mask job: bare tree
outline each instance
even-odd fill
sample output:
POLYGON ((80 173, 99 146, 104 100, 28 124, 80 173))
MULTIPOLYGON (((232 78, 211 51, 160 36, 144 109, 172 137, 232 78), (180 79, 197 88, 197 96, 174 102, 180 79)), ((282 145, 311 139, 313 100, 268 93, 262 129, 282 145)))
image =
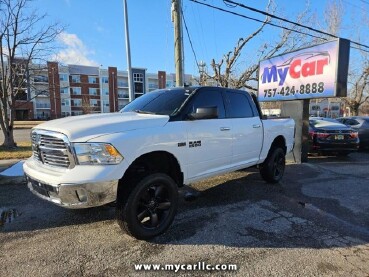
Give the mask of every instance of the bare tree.
POLYGON ((13 127, 16 110, 16 100, 25 98, 26 91, 30 92, 29 68, 32 62, 39 62, 47 57, 53 49, 52 45, 57 35, 61 33, 62 29, 57 23, 47 25, 43 23, 46 18, 45 14, 41 15, 34 11, 29 11, 29 5, 32 0, 0 0, 0 72, 1 76, 0 93, 0 125, 5 139, 3 145, 7 147, 16 147, 13 134, 13 127))
MULTIPOLYGON (((282 22, 272 23, 287 27, 281 31, 279 38, 275 41, 264 42, 260 46, 258 51, 253 50, 253 54, 246 57, 242 64, 246 64, 246 67, 239 65, 239 60, 243 51, 250 42, 263 32, 266 26, 271 22, 271 18, 267 16, 258 28, 248 36, 239 39, 234 49, 226 54, 217 62, 213 58, 210 64, 212 70, 212 74, 206 74, 206 78, 217 82, 217 84, 224 87, 246 88, 256 92, 258 78, 257 73, 260 60, 271 58, 273 56, 297 49, 297 48, 308 45, 312 40, 293 30, 301 30, 295 26, 289 26, 282 22)), ((311 20, 308 6, 302 13, 297 16, 296 21, 299 23, 303 23, 311 20)), ((274 2, 270 0, 266 8, 267 13, 272 14, 276 12, 276 8, 274 6, 274 2)))
POLYGON ((324 22, 326 26, 325 28, 328 33, 338 36, 341 30, 342 26, 342 21, 344 14, 343 8, 341 0, 337 0, 339 1, 328 1, 324 12, 324 22))
POLYGON ((363 70, 361 74, 351 83, 351 86, 349 90, 348 97, 342 99, 345 103, 350 109, 350 113, 353 115, 359 115, 359 112, 362 105, 366 103, 369 104, 369 65, 367 65, 363 70))
POLYGON ((82 98, 82 104, 81 109, 82 107, 83 114, 89 114, 95 111, 96 110, 94 106, 91 105, 90 100, 90 99, 89 95, 83 95, 82 98))
MULTIPOLYGON (((350 113, 353 115, 358 115, 360 110, 361 106, 369 101, 369 70, 368 53, 363 51, 358 51, 358 49, 352 49, 350 61, 350 70, 348 78, 348 96, 342 99, 346 106, 350 108, 350 113)), ((341 0, 337 0, 328 2, 324 14, 325 23, 327 32, 337 36, 339 36, 342 26, 342 20, 344 13, 344 11, 341 0)), ((353 24, 346 27, 354 35, 351 37, 358 37, 354 40, 363 41, 363 37, 360 31, 368 26, 368 17, 364 12, 362 20, 360 20, 360 26, 356 26, 353 24)), ((356 17, 361 15, 355 15, 356 17)))

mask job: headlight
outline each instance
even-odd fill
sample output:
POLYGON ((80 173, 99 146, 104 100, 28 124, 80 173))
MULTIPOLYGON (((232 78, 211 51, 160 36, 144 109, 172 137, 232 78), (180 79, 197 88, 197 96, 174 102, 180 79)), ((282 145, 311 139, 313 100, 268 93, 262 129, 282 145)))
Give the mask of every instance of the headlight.
POLYGON ((117 151, 115 147, 110 144, 104 143, 74 143, 73 145, 78 162, 80 165, 93 164, 118 164, 123 160, 123 156, 117 151))

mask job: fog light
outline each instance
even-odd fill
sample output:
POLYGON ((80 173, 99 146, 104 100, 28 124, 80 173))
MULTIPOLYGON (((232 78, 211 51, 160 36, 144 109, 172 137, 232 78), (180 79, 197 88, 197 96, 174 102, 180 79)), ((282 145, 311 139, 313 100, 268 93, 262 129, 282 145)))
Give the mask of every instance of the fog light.
POLYGON ((83 189, 78 189, 74 192, 76 192, 76 195, 79 201, 82 202, 87 202, 87 195, 85 190, 83 189))

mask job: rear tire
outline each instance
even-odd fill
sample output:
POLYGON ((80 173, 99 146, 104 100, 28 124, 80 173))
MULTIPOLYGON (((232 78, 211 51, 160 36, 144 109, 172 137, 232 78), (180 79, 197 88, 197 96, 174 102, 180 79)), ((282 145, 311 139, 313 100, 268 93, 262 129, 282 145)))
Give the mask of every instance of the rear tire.
POLYGON ((128 196, 124 200, 118 201, 117 210, 117 221, 122 230, 128 234, 138 239, 149 239, 164 233, 170 226, 176 214, 178 203, 178 188, 175 182, 168 175, 160 173, 156 173, 147 176, 137 183, 128 196))
POLYGON ((271 183, 278 183, 282 178, 284 173, 285 167, 285 153, 283 149, 279 147, 275 148, 272 148, 269 153, 266 159, 260 168, 260 172, 261 176, 266 182, 271 183))

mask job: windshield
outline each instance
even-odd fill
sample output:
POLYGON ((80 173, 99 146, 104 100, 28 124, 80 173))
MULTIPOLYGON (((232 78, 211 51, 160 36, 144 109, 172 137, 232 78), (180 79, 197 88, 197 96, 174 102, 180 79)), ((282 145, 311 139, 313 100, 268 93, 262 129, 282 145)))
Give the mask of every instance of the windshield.
POLYGON ((144 95, 136 99, 123 108, 120 112, 130 112, 132 111, 140 113, 150 113, 164 115, 174 115, 180 108, 190 94, 183 89, 179 90, 161 90, 144 94, 144 95))

